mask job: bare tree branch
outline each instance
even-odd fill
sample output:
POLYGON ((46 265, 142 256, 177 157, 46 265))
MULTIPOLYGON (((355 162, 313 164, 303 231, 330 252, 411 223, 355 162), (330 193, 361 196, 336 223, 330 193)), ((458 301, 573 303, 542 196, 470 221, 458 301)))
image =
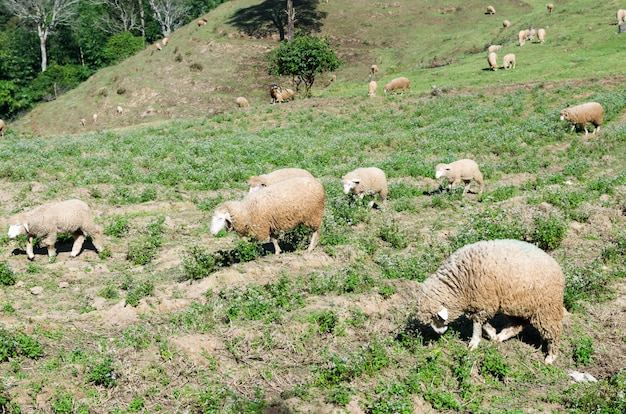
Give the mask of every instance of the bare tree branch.
POLYGON ((42 72, 46 70, 47 66, 47 48, 46 43, 49 36, 54 30, 56 26, 68 24, 72 21, 76 13, 76 7, 80 0, 2 0, 4 5, 8 11, 20 19, 34 26, 40 39, 41 59, 41 64, 42 72))
POLYGON ((140 4, 135 0, 103 0, 103 2, 111 11, 109 14, 102 16, 98 26, 99 28, 108 33, 114 34, 129 31, 140 28, 140 12, 138 7, 140 4))
POLYGON ((190 9, 190 7, 182 0, 147 0, 154 13, 154 18, 159 22, 163 36, 168 37, 171 33, 174 30, 182 24, 190 9))

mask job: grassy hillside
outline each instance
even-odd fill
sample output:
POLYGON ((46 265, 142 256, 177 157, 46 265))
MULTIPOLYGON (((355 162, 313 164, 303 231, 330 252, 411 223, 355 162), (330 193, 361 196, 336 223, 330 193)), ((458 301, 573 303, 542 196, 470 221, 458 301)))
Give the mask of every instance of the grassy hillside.
POLYGON ((253 2, 228 2, 211 13, 208 26, 180 28, 164 51, 149 50, 99 74, 59 100, 41 106, 11 128, 0 149, 0 227, 6 229, 11 215, 51 200, 79 198, 88 202, 104 232, 105 251, 97 253, 89 241, 78 258, 69 259, 72 237, 61 237, 54 260, 40 247, 33 262, 26 260, 26 238, 0 239, 0 406, 5 412, 88 413, 501 413, 520 412, 615 413, 625 411, 626 323, 624 319, 626 280, 626 99, 623 68, 617 64, 625 49, 612 19, 617 2, 559 1, 551 17, 540 4, 502 2, 495 17, 482 14, 484 5, 399 2, 342 3, 331 0, 318 6, 329 13, 321 30, 332 38, 347 63, 330 86, 315 85, 313 98, 270 106, 268 96, 261 55, 276 41, 243 37, 226 21, 253 2), (500 345, 483 340, 476 351, 468 351, 472 323, 461 317, 441 337, 415 321, 416 288, 455 250, 476 240, 514 238, 537 244, 559 262, 566 276, 564 329, 555 365, 545 366, 541 340, 533 326, 500 345), (304 167, 321 180, 327 195, 320 244, 307 254, 310 231, 300 228, 280 236, 284 254, 274 255, 268 241, 256 242, 227 232, 211 237, 209 226, 214 208, 224 201, 240 199, 247 193, 247 177, 282 167, 304 167), (343 194, 339 177, 358 166, 380 166, 389 177, 389 201, 379 210, 343 194), (484 194, 447 189, 447 181, 434 179, 435 164, 468 157, 478 161, 486 181, 484 194), (602 103, 606 120, 598 134, 586 136, 558 119, 561 107, 590 100, 602 103), (404 95, 366 96, 367 74, 372 61, 380 65, 379 84, 399 74, 411 78, 413 89, 404 95), (487 71, 485 46, 494 41, 519 55, 516 70, 487 71), (548 42, 517 47, 513 33, 530 22, 548 29, 548 42), (100 123, 79 129, 77 118, 97 111, 100 123), (246 110, 235 108, 234 97, 246 94, 253 104, 246 110), (575 382, 571 373, 592 374, 599 382, 575 382), (510 36, 499 25, 504 17, 514 22, 510 36), (122 117, 113 112, 118 103, 127 109, 122 117), (430 68, 433 61, 453 64, 430 68))

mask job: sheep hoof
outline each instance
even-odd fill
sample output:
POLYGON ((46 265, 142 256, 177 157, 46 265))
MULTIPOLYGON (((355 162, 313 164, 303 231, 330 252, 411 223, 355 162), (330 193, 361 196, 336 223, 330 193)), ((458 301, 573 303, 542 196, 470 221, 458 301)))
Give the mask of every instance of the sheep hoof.
POLYGON ((545 360, 545 364, 550 365, 556 360, 557 356, 558 355, 552 354, 550 354, 546 356, 545 360))

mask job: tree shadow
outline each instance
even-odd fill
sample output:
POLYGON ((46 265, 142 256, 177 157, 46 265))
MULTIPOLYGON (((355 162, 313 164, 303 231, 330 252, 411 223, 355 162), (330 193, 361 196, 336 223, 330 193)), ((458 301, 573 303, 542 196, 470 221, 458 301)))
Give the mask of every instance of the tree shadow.
MULTIPOLYGON (((226 22, 236 27, 241 31, 252 37, 261 38, 269 36, 274 32, 278 31, 281 41, 285 39, 287 23, 286 0, 266 0, 262 3, 245 8, 240 9, 226 22)), ((322 21, 329 13, 317 10, 319 4, 319 0, 298 0, 294 2, 295 18, 295 28, 305 34, 309 34, 320 31, 323 25, 322 21)))

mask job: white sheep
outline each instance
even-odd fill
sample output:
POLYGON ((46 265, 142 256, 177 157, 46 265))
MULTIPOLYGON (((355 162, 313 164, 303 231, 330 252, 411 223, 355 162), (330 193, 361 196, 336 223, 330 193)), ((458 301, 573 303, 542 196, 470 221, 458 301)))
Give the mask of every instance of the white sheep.
POLYGON ((241 108, 242 107, 249 107, 249 103, 247 99, 245 97, 239 96, 241 97, 237 97, 235 103, 236 101, 237 106, 241 108))
POLYGON ((85 126, 87 122, 86 118, 81 118, 79 121, 80 126, 84 126, 83 127, 85 126))
POLYGON ((488 48, 488 53, 495 52, 501 49, 503 47, 500 45, 490 45, 488 48))
POLYGON ((503 20, 502 24, 503 26, 503 28, 507 28, 510 27, 511 24, 509 20, 503 20))
POLYGON ((94 223, 93 218, 88 206, 85 202, 75 199, 58 202, 52 202, 41 205, 30 211, 16 214, 11 218, 8 233, 8 238, 14 238, 20 235, 28 235, 26 251, 30 260, 34 260, 33 242, 34 238, 42 238, 40 244, 47 247, 49 258, 56 255, 55 245, 58 234, 72 234, 74 241, 70 257, 75 257, 80 253, 86 236, 92 236, 93 243, 98 252, 102 252, 102 228, 94 223))
POLYGON ((302 224, 314 231, 307 251, 312 252, 318 242, 324 211, 325 194, 322 184, 314 178, 302 177, 295 177, 260 189, 247 194, 241 201, 228 201, 217 207, 212 218, 210 230, 211 234, 215 235, 223 229, 236 231, 242 237, 248 236, 259 241, 270 239, 274 246, 276 255, 282 252, 276 238, 279 232, 292 230, 302 224))
POLYGON ((543 43, 545 40, 546 33, 545 29, 541 28, 537 30, 537 39, 539 43, 543 43))
POLYGON ((546 5, 548 13, 551 14, 553 11, 554 7, 553 3, 549 3, 546 5))
POLYGON ((371 80, 368 85, 368 96, 371 97, 375 97, 376 95, 377 87, 377 83, 375 80, 371 80))
POLYGON ((208 21, 207 19, 203 17, 204 18, 200 18, 197 22, 197 26, 200 27, 206 25, 208 21))
POLYGON ((249 192, 255 191, 261 188, 269 186, 292 178, 299 177, 314 178, 310 172, 304 169, 298 168, 284 168, 282 169, 278 169, 266 174, 256 175, 250 177, 248 181, 249 187, 249 192))
POLYGON ((492 53, 489 53, 487 58, 489 66, 494 71, 498 70, 497 55, 495 52, 490 52, 492 53))
POLYGON ((515 68, 516 61, 516 57, 514 53, 509 53, 504 56, 503 61, 503 65, 504 69, 515 68))
POLYGON ((392 80, 384 86, 384 91, 385 95, 388 91, 394 91, 400 89, 401 89, 403 93, 405 89, 410 89, 410 82, 408 78, 404 77, 400 77, 392 80))
POLYGON ((3 139, 4 138, 6 129, 6 125, 4 121, 1 118, 0 120, 0 135, 3 139))
POLYGON ((466 194, 470 189, 470 182, 473 178, 480 187, 480 193, 482 193, 484 188, 483 176, 479 169, 478 165, 475 161, 468 159, 461 159, 448 164, 438 164, 435 169, 436 173, 436 179, 444 177, 450 181, 448 188, 450 189, 461 181, 464 181, 465 185, 463 194, 466 194))
POLYGON ((364 168, 358 168, 348 173, 342 177, 342 183, 345 195, 351 193, 363 198, 367 194, 378 194, 380 198, 381 202, 385 202, 387 198, 388 190, 387 180, 384 171, 376 167, 368 167, 364 168))
POLYGON ((281 93, 283 101, 284 100, 290 100, 294 98, 296 94, 294 93, 296 92, 289 88, 285 88, 283 91, 281 88, 281 93))
POLYGON ((578 123, 582 125, 586 135, 588 134, 587 123, 592 123, 594 126, 593 134, 595 135, 599 131, 603 121, 603 107, 598 102, 588 102, 586 103, 566 108, 560 111, 560 120, 566 120, 572 124, 572 129, 573 131, 578 123))
POLYGON ((617 24, 620 25, 620 23, 625 22, 626 22, 626 9, 621 9, 617 10, 616 19, 617 17, 617 24))
POLYGON ((116 109, 117 116, 118 115, 122 116, 124 111, 122 107, 123 106, 118 105, 116 109))
POLYGON ((92 116, 93 123, 95 124, 97 123, 98 117, 97 113, 94 113, 92 116))
POLYGON ((558 263, 549 255, 534 245, 516 240, 493 240, 479 242, 462 247, 450 256, 437 272, 426 279, 419 287, 417 298, 417 318, 421 323, 428 324, 439 334, 443 334, 450 323, 464 314, 473 322, 473 334, 469 345, 470 349, 476 349, 480 343, 482 329, 494 342, 502 342, 520 333, 526 325, 530 324, 536 328, 547 345, 546 364, 551 364, 556 360, 562 330, 564 285, 564 275, 558 263), (509 323, 498 333, 487 321, 499 313, 505 316, 509 323))
POLYGON ((162 47, 160 43, 158 42, 157 41, 156 46, 155 44, 157 50, 160 51, 162 50, 162 47))
POLYGON ((372 64, 374 65, 371 65, 370 70, 372 75, 378 72, 378 66, 376 64, 372 64))
POLYGON ((169 40, 169 38, 167 37, 165 37, 162 39, 162 43, 164 47, 168 44, 169 40))
POLYGON ((493 15, 497 14, 496 13, 496 11, 494 7, 490 5, 486 7, 488 8, 487 9, 486 14, 493 15))
POLYGON ((518 42, 519 46, 523 46, 524 45, 526 40, 529 40, 530 36, 531 33, 529 29, 524 30, 518 32, 518 42))

